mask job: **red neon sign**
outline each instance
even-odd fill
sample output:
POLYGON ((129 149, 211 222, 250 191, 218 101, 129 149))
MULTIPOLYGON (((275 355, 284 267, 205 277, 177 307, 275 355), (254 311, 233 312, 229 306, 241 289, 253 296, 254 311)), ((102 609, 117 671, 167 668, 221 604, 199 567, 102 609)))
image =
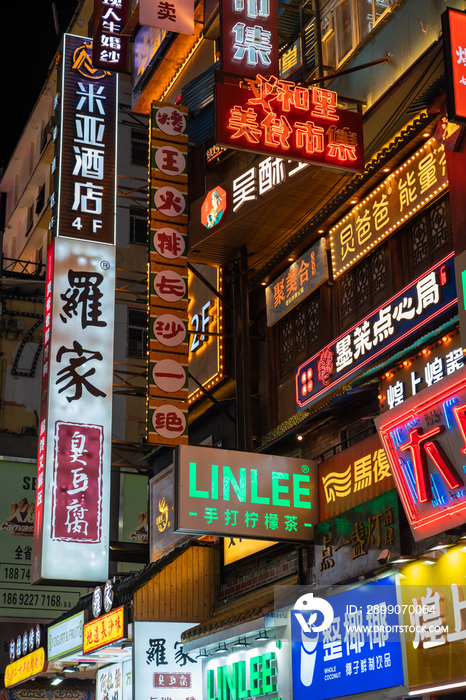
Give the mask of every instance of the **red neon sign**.
POLYGON ((387 455, 396 484, 415 538, 419 540, 439 533, 446 529, 462 525, 466 520, 466 466, 464 458, 466 451, 466 366, 453 374, 408 399, 387 413, 375 419, 376 424, 387 455))
POLYGON ((466 13, 449 8, 442 16, 442 21, 446 85, 448 119, 459 124, 466 124, 466 13))
POLYGON ((247 89, 235 84, 216 84, 216 119, 217 143, 231 148, 247 150, 268 155, 327 165, 353 171, 364 170, 364 159, 362 115, 337 108, 337 93, 319 88, 308 88, 271 76, 257 75, 255 79, 246 79, 242 84, 247 84, 247 89))

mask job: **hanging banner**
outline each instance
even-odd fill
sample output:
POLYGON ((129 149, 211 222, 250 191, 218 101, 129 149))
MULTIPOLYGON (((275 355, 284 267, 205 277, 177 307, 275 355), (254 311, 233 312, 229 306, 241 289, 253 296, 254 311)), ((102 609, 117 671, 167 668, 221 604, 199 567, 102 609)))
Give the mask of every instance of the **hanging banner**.
POLYGON ((449 120, 458 124, 466 124, 466 43, 465 39, 466 27, 466 12, 448 8, 441 16, 442 24, 442 37, 443 41, 448 115, 449 120))
POLYGON ((190 35, 194 35, 194 0, 173 0, 170 3, 165 0, 139 0, 139 24, 143 26, 158 28, 166 31, 190 35))
POLYGON ((130 0, 94 0, 93 30, 92 63, 94 67, 113 72, 127 72, 128 41, 130 39, 122 34, 128 21, 130 0))
POLYGON ((239 83, 216 83, 216 143, 221 146, 310 163, 322 165, 354 172, 364 171, 364 156, 362 114, 337 108, 337 92, 314 87, 304 87, 279 79, 273 75, 263 76, 258 74, 254 79, 248 79, 239 83))
POLYGON ((188 440, 188 312, 187 222, 187 109, 161 102, 153 102, 151 113, 150 171, 151 175, 150 204, 149 296, 150 314, 150 338, 148 404, 149 414, 148 437, 150 444, 187 444, 188 440))

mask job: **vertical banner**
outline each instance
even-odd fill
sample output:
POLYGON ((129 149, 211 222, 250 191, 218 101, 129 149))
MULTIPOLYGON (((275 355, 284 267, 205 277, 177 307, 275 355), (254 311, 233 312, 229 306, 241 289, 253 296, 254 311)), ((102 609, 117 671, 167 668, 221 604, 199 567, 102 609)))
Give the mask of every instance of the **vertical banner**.
POLYGON ((127 72, 128 37, 121 35, 128 21, 130 0, 94 0, 93 43, 92 65, 97 68, 105 69, 114 72, 127 72))
POLYGON ((222 70, 254 78, 258 73, 264 75, 279 75, 278 28, 278 4, 273 0, 222 0, 221 8, 222 12, 222 70))
POLYGON ((465 38, 466 24, 466 12, 449 8, 441 15, 445 71, 448 120, 458 124, 466 124, 466 42, 465 38))
POLYGON ((158 28, 172 32, 190 35, 194 35, 194 0, 173 0, 173 2, 168 2, 165 0, 139 0, 139 23, 143 26, 158 28))
POLYGON ((50 205, 52 209, 51 229, 54 239, 48 251, 39 445, 32 573, 33 584, 43 580, 102 581, 108 578, 109 508, 111 449, 115 273, 115 221, 117 98, 117 78, 109 73, 93 68, 90 43, 87 39, 65 34, 55 107, 56 127, 54 132, 55 154, 52 169, 54 179, 50 205))
POLYGON ((150 252, 149 299, 150 339, 148 407, 149 420, 148 437, 150 443, 171 445, 188 444, 188 312, 187 237, 188 208, 187 203, 187 108, 153 101, 151 115, 150 171, 151 175, 150 196, 150 252))

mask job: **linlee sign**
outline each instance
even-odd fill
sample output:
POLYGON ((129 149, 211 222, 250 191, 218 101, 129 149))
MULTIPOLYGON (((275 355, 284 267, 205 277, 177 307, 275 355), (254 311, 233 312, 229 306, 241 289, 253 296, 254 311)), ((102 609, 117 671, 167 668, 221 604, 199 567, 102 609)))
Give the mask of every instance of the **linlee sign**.
POLYGON ((177 450, 176 467, 176 484, 177 504, 175 518, 177 532, 291 541, 308 541, 313 539, 313 527, 318 521, 317 482, 317 465, 312 461, 285 457, 192 446, 179 446, 177 450))

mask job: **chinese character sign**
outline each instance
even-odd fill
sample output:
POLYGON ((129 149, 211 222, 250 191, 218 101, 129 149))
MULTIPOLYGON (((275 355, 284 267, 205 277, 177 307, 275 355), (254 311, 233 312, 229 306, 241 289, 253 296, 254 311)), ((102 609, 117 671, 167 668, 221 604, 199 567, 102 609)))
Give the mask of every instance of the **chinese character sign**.
POLYGON ((328 279, 328 271, 325 239, 321 238, 318 242, 311 247, 307 252, 296 261, 279 277, 270 285, 266 289, 267 326, 271 326, 298 304, 321 284, 328 279))
POLYGON ((45 324, 43 374, 48 376, 48 381, 42 392, 36 506, 41 518, 36 518, 34 544, 32 579, 104 580, 108 574, 109 483, 110 479, 115 268, 115 246, 58 237, 50 244, 54 253, 47 258, 53 265, 51 295, 46 297, 46 315, 50 313, 52 322, 45 324))
POLYGON ((138 700, 150 700, 157 697, 173 700, 202 700, 202 664, 201 659, 196 659, 197 653, 185 652, 181 640, 181 636, 184 631, 193 627, 197 623, 147 622, 134 622, 134 648, 133 652, 134 674, 134 697, 138 700))
POLYGON ((303 410, 329 391, 337 388, 371 362, 394 347, 420 328, 457 304, 453 257, 454 253, 450 254, 374 311, 351 327, 342 335, 297 368, 295 378, 298 411, 303 410))
POLYGON ((149 258, 150 268, 149 281, 150 323, 149 384, 149 442, 156 444, 173 444, 187 443, 188 343, 187 197, 187 109, 161 102, 152 102, 151 125, 150 163, 151 185, 149 231, 150 245, 149 258))
POLYGON ((463 525, 466 521, 466 484, 465 471, 463 467, 466 441, 466 368, 462 367, 454 373, 411 397, 392 410, 376 418, 375 422, 389 460, 396 485, 415 539, 421 540, 453 527, 463 525))
POLYGON ((255 78, 244 81, 245 87, 236 84, 216 83, 216 143, 229 148, 243 150, 305 162, 314 163, 357 172, 364 169, 362 115, 337 108, 337 92, 315 87, 303 87, 289 81, 279 79, 272 75, 265 76, 258 74, 255 78))
MULTIPOLYGON (((115 238, 116 145, 117 111, 117 76, 92 65, 92 43, 87 39, 65 34, 60 69, 59 88, 54 102, 56 125, 53 135, 55 143, 54 159, 52 164, 53 190, 50 200, 52 215, 49 228, 54 235, 105 243, 114 244, 115 238)), ((108 8, 113 9, 113 2, 108 8)))
POLYGON ((392 490, 338 516, 317 524, 315 536, 316 578, 317 584, 332 584, 369 573, 377 569, 380 563, 377 558, 383 553, 385 558, 393 558, 400 554, 400 535, 397 490, 392 490))
POLYGON ((112 72, 127 72, 128 37, 122 34, 128 21, 130 0, 94 0, 93 39, 92 66, 112 72))
POLYGON ((400 636, 402 618, 399 614, 400 607, 397 603, 396 585, 393 575, 326 599, 333 609, 333 620, 328 628, 322 631, 303 631, 295 611, 291 611, 293 698, 297 700, 324 700, 387 688, 400 687, 400 696, 406 691, 404 677, 400 636))
POLYGON ((166 31, 190 35, 194 35, 194 0, 140 0, 139 5, 139 23, 143 26, 158 28, 166 31))
POLYGON ((291 458, 226 450, 197 446, 178 446, 176 456, 176 490, 175 531, 196 534, 209 534, 281 541, 312 541, 314 536, 313 529, 318 520, 317 485, 317 466, 313 461, 291 458))
POLYGON ((278 7, 275 0, 222 0, 221 20, 222 24, 222 70, 254 78, 258 72, 267 75, 278 74, 279 66, 278 43, 278 7))
POLYGON ((86 623, 83 629, 83 654, 87 654, 98 649, 123 639, 127 637, 127 623, 124 606, 112 610, 108 613, 86 623))
POLYGON ((336 278, 361 259, 362 255, 368 252, 419 212, 420 208, 435 197, 448 186, 445 151, 444 146, 432 138, 407 161, 388 177, 368 196, 330 230, 330 238, 333 274, 336 278))
POLYGON ((442 22, 446 84, 448 117, 450 121, 460 124, 466 124, 466 13, 452 9, 448 9, 441 15, 442 22))

